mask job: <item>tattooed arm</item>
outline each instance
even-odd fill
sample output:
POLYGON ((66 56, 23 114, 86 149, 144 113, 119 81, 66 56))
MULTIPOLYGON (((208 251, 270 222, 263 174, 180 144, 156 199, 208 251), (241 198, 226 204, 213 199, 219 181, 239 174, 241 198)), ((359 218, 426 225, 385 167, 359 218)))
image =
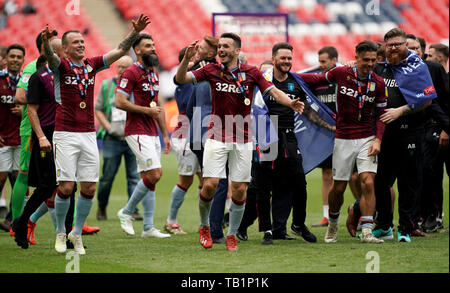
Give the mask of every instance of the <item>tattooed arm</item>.
POLYGON ((48 23, 42 32, 42 38, 43 42, 44 54, 46 57, 48 62, 49 68, 53 70, 57 69, 60 63, 60 59, 55 53, 50 43, 50 39, 53 35, 54 37, 53 31, 48 29, 48 23))
POLYGON ((313 123, 317 125, 330 131, 335 132, 336 128, 336 127, 331 125, 320 117, 319 115, 309 104, 305 102, 304 105, 305 103, 303 114, 304 115, 313 123))
POLYGON ((119 44, 117 48, 112 50, 105 55, 106 59, 107 65, 110 65, 119 59, 126 54, 127 54, 130 49, 142 30, 146 28, 146 27, 150 22, 148 16, 141 14, 136 21, 132 21, 133 27, 133 31, 129 33, 125 39, 119 44))
POLYGON ((399 118, 400 116, 404 116, 412 114, 421 111, 427 107, 433 102, 429 101, 414 110, 410 108, 408 104, 404 105, 400 107, 394 108, 385 109, 385 113, 380 116, 381 121, 387 124, 392 122, 399 118))

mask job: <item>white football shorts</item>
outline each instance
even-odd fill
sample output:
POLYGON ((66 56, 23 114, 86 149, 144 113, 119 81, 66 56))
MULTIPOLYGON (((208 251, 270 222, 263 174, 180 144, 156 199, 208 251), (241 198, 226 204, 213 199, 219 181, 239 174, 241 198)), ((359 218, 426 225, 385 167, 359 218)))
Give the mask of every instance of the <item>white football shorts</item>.
POLYGON ((159 136, 139 135, 130 135, 125 137, 125 139, 130 148, 136 156, 137 166, 137 170, 139 173, 145 171, 161 168, 161 164, 160 160, 161 156, 161 146, 159 136))
POLYGON ((20 145, 16 146, 8 146, 0 147, 0 172, 9 172, 19 170, 20 150, 20 145))
POLYGON ((53 135, 53 147, 56 171, 56 178, 57 182, 63 181, 80 182, 98 182, 99 176, 99 167, 100 165, 99 154, 95 132, 77 132, 55 131, 53 135))
POLYGON ((190 149, 187 140, 184 138, 172 138, 172 147, 177 157, 178 167, 178 171, 179 175, 186 176, 191 176, 196 174, 201 171, 197 157, 190 149))
POLYGON ((226 164, 228 160, 229 178, 234 182, 250 182, 251 178, 251 166, 253 150, 253 143, 251 142, 244 143, 230 142, 223 142, 211 139, 207 139, 204 147, 203 164, 204 166, 203 177, 226 178, 226 164))
POLYGON ((342 139, 336 138, 335 140, 332 159, 333 179, 341 181, 349 181, 354 170, 355 162, 357 168, 358 174, 365 172, 377 173, 377 156, 367 156, 369 147, 375 138, 374 136, 360 139, 342 139))

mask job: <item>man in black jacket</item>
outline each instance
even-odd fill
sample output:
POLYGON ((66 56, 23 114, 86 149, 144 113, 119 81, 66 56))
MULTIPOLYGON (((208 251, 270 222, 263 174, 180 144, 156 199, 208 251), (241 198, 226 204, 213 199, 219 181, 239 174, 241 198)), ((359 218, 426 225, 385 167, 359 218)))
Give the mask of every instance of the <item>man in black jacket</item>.
MULTIPOLYGON (((448 101, 449 97, 448 86, 448 76, 443 66, 435 62, 424 60, 428 68, 435 88, 438 96, 432 103, 429 108, 425 109, 426 116, 425 127, 425 135, 423 143, 424 168, 423 185, 421 199, 418 203, 415 220, 417 222, 423 221, 421 229, 425 232, 434 232, 443 227, 442 220, 443 186, 442 188, 444 158, 448 156, 448 152, 444 151, 445 137, 447 140, 447 149, 448 147, 449 121, 448 110, 448 101)), ((408 49, 415 51, 419 56, 423 56, 419 42, 413 34, 407 34, 408 49)))

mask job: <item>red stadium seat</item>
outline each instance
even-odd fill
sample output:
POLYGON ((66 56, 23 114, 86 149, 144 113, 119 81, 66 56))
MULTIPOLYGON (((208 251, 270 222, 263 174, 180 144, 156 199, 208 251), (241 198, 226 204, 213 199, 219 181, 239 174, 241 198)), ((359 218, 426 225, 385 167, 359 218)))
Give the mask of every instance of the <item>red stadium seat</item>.
POLYGON ((326 7, 322 4, 317 4, 314 9, 313 13, 314 19, 324 23, 330 20, 330 16, 328 14, 326 10, 326 7))
POLYGON ((311 21, 311 13, 303 7, 299 6, 296 11, 296 14, 299 20, 303 22, 308 23, 311 21))

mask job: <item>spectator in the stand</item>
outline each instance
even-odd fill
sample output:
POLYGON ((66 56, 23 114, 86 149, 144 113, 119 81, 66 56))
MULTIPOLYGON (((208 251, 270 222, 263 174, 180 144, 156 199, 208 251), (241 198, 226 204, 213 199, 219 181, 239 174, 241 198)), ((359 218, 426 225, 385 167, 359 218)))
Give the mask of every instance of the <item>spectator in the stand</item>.
POLYGON ((8 16, 15 14, 18 12, 18 6, 15 2, 14 0, 6 0, 3 4, 4 13, 8 16))
POLYGON ((37 12, 35 7, 31 0, 26 0, 22 8, 22 13, 25 14, 36 14, 36 12, 37 12))
POLYGON ((0 6, 0 29, 5 29, 7 26, 7 16, 4 10, 3 6, 0 6))

